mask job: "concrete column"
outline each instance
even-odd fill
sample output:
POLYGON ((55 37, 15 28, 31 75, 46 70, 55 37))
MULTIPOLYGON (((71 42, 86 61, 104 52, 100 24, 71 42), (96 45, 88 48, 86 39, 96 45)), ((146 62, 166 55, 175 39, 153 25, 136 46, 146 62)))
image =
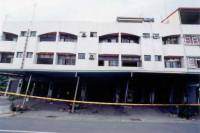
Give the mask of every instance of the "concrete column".
POLYGON ((50 81, 49 86, 47 97, 50 97, 51 99, 53 90, 52 87, 52 81, 51 83, 50 81))
POLYGON ((124 101, 126 104, 127 101, 129 88, 129 79, 126 84, 126 88, 125 93, 124 101))
POLYGON ((23 83, 23 79, 19 79, 19 83, 18 84, 16 93, 18 93, 18 95, 21 91, 21 90, 23 83))
POLYGON ((31 92, 31 96, 35 95, 34 94, 34 90, 35 90, 36 83, 33 83, 33 86, 31 92))
POLYGON ((118 43, 121 43, 121 32, 119 32, 118 36, 119 34, 118 39, 118 43))
POLYGON ((57 54, 55 52, 53 58, 53 63, 54 65, 57 64, 57 54))
POLYGON ((10 86, 11 80, 11 79, 10 77, 7 83, 7 86, 5 91, 4 96, 6 96, 10 86))

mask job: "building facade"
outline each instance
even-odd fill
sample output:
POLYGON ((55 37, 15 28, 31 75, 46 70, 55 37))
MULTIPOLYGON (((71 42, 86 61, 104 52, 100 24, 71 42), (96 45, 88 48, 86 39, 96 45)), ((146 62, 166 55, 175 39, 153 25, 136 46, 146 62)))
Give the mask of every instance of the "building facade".
MULTIPOLYGON (((116 22, 110 23, 84 22, 32 22, 31 24, 28 22, 5 22, 3 26, 0 44, 0 68, 1 72, 8 72, 20 74, 45 72, 50 73, 118 73, 130 73, 130 75, 138 74, 160 74, 185 75, 196 76, 197 78, 200 73, 200 9, 188 8, 179 8, 160 23, 153 22, 152 19, 138 18, 118 18, 116 22)), ((198 97, 198 87, 197 88, 195 96, 198 97)), ((198 86, 199 83, 195 80, 194 84, 198 86)))

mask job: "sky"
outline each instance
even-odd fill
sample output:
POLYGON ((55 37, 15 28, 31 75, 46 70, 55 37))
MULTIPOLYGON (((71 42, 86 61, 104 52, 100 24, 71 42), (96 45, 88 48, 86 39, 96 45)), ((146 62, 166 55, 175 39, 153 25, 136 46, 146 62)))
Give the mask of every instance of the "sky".
POLYGON ((200 0, 0 0, 0 26, 7 21, 28 21, 34 18, 34 21, 85 21, 110 22, 114 22, 117 16, 134 17, 153 17, 158 23, 171 12, 175 10, 176 8, 181 7, 200 7, 200 0), (35 8, 35 13, 34 11, 35 8))

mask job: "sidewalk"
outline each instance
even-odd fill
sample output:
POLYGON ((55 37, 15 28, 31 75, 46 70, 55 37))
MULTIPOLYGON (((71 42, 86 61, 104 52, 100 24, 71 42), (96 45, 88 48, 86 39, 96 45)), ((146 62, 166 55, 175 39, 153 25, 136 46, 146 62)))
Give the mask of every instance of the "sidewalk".
POLYGON ((0 117, 9 116, 13 114, 13 113, 10 109, 10 104, 11 106, 10 100, 9 102, 8 97, 2 96, 0 96, 0 117))
POLYGON ((36 101, 30 101, 26 104, 31 107, 31 110, 23 113, 18 113, 15 117, 31 118, 46 119, 64 120, 93 121, 108 121, 113 122, 111 121, 126 122, 159 122, 163 123, 168 122, 166 123, 173 122, 171 123, 178 122, 185 122, 194 121, 192 120, 187 120, 179 118, 175 115, 173 115, 167 111, 167 110, 154 107, 155 108, 145 107, 123 107, 111 106, 89 105, 82 106, 78 109, 77 109, 75 113, 69 113, 70 109, 70 107, 68 104, 60 102, 58 103, 49 102, 34 100, 36 101))

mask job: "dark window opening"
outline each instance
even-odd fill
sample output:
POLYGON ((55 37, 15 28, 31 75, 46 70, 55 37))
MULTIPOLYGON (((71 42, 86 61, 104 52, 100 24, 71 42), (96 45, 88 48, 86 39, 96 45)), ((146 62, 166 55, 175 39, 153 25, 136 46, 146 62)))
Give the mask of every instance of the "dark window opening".
POLYGON ((85 53, 78 53, 78 59, 85 59, 85 53))
POLYGON ((17 52, 16 58, 17 57, 18 58, 22 58, 23 56, 23 52, 17 52))
POLYGON ((99 37, 99 43, 118 43, 119 39, 118 41, 119 33, 111 33, 113 34, 108 34, 100 36, 99 37))
POLYGON ((132 55, 122 55, 121 59, 122 61, 122 66, 127 67, 141 67, 141 57, 140 56, 132 55))
POLYGON ((21 31, 20 34, 21 37, 26 37, 27 35, 27 31, 21 31))
POLYGON ((27 52, 26 54, 26 58, 32 58, 33 54, 33 52, 27 52))
POLYGON ((48 33, 40 35, 39 38, 40 42, 47 41, 56 41, 56 32, 50 32, 52 33, 48 33))
POLYGON ((90 32, 90 37, 97 37, 97 32, 90 32))
POLYGON ((170 36, 162 37, 162 40, 163 44, 179 44, 180 36, 181 35, 174 35, 170 36))
POLYGON ((143 33, 143 38, 150 38, 150 33, 143 33))
POLYGON ((121 33, 121 43, 135 43, 139 44, 140 37, 138 36, 126 33, 121 33))
POLYGON ((37 56, 37 64, 53 64, 53 53, 39 53, 37 56))
POLYGON ((155 55, 155 61, 162 61, 162 56, 160 55, 155 55))
POLYGON ((4 32, 3 31, 2 40, 5 41, 17 41, 18 37, 18 35, 12 33, 4 32))
POLYGON ((59 41, 64 42, 77 42, 77 36, 73 34, 61 32, 59 32, 59 41))
POLYGON ((181 24, 200 24, 200 9, 181 9, 180 12, 181 24))
POLYGON ((147 61, 151 61, 151 55, 144 55, 144 60, 147 61))
POLYGON ((58 54, 57 55, 57 64, 60 65, 75 65, 76 59, 76 55, 74 54, 60 53, 58 54))
POLYGON ((0 63, 12 63, 13 62, 14 54, 15 53, 12 53, 8 52, 10 53, 4 52, 2 53, 0 53, 0 63))
POLYGON ((30 34, 31 37, 36 37, 36 31, 31 31, 30 34))
POLYGON ((119 56, 117 55, 99 55, 98 62, 98 66, 118 66, 119 64, 119 56))

